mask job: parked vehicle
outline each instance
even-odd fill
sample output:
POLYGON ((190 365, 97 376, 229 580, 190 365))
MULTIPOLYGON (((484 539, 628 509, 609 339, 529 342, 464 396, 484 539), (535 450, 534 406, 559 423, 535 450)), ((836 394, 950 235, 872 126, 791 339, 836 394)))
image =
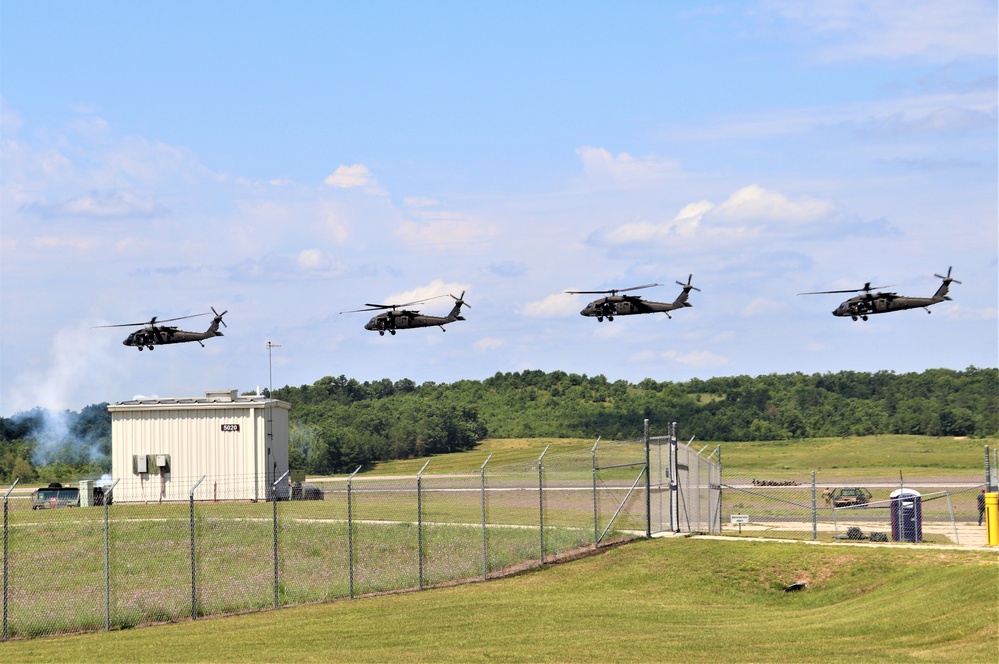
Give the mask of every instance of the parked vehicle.
POLYGON ((835 489, 832 494, 832 502, 834 507, 847 507, 865 505, 870 502, 872 495, 868 490, 862 487, 846 487, 835 489))
POLYGON ((53 482, 46 487, 37 489, 32 495, 32 508, 36 510, 67 507, 80 507, 80 493, 78 488, 63 487, 59 482, 53 482))

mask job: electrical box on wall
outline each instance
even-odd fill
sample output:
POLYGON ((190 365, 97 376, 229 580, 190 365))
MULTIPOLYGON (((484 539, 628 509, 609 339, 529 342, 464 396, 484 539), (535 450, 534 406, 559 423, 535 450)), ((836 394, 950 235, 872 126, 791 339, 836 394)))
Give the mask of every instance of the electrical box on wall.
POLYGON ((141 454, 137 455, 133 455, 133 474, 140 474, 151 473, 157 474, 170 472, 171 459, 171 455, 167 454, 141 454))

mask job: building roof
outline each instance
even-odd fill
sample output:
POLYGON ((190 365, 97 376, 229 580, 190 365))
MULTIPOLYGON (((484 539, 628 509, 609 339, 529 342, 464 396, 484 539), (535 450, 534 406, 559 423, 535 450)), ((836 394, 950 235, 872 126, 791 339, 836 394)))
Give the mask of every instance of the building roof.
POLYGON ((237 390, 221 390, 217 391, 207 391, 204 397, 155 398, 139 398, 108 405, 108 411, 165 407, 183 408, 188 407, 213 407, 240 408, 268 406, 290 409, 289 403, 258 394, 239 395, 237 390))

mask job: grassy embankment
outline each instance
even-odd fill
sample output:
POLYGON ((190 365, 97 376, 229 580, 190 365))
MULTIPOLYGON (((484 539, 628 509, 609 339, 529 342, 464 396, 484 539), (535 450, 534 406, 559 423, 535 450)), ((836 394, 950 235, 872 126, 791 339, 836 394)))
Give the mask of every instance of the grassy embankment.
MULTIPOLYGON (((790 471, 799 473, 817 470, 824 478, 897 478, 900 468, 908 477, 981 474, 984 461, 984 445, 994 450, 999 440, 901 435, 879 435, 875 436, 769 441, 709 443, 695 440, 691 446, 698 450, 707 446, 706 454, 720 444, 725 469, 739 472, 755 472, 777 477, 790 471)), ((474 450, 432 457, 425 473, 476 472, 489 454, 493 454, 488 467, 535 461, 547 445, 551 445, 548 455, 588 453, 596 441, 588 439, 486 439, 474 450)), ((415 475, 427 460, 422 458, 380 463, 364 475, 415 475)), ((621 443, 601 441, 597 449, 602 453, 621 443)))
POLYGON ((496 581, 401 595, 377 597, 117 632, 0 643, 0 659, 19 662, 54 661, 297 661, 677 661, 753 661, 757 662, 874 661, 994 662, 999 656, 997 560, 994 552, 923 550, 730 541, 676 539, 639 542, 570 563, 496 581), (783 589, 793 582, 807 582, 807 589, 790 593, 783 589))

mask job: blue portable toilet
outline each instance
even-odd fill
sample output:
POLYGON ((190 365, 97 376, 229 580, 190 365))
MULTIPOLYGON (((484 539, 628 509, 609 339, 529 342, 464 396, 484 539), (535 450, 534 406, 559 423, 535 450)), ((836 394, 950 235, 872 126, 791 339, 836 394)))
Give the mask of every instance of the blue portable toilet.
POLYGON ((890 494, 891 525, 892 541, 899 542, 922 542, 922 532, 921 494, 913 489, 900 488, 890 494))

